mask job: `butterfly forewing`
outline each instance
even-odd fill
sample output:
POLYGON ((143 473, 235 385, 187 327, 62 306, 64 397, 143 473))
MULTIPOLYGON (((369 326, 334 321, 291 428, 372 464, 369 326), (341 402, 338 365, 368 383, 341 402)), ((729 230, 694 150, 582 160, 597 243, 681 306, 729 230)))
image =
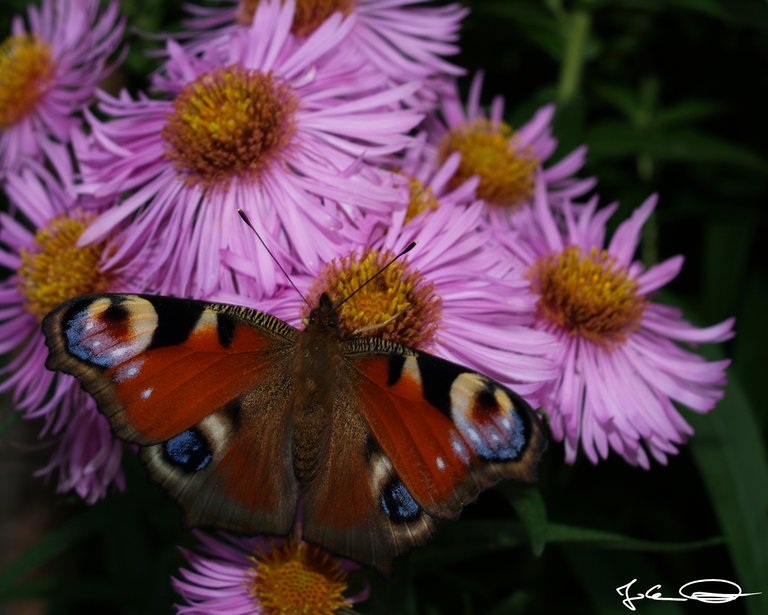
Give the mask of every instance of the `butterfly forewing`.
POLYGON ((291 466, 289 432, 286 425, 293 343, 297 331, 269 315, 244 308, 163 297, 131 295, 100 295, 79 297, 55 309, 43 323, 50 354, 47 365, 79 377, 84 388, 94 396, 118 436, 146 447, 141 452, 152 477, 178 500, 190 524, 287 534, 294 520, 297 485, 291 466))

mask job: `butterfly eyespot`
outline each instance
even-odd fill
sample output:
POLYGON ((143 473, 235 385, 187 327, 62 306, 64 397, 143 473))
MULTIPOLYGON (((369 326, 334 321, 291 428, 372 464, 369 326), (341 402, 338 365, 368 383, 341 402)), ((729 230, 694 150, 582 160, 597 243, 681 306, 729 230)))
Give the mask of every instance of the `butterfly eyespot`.
POLYGON ((113 302, 102 314, 102 319, 112 323, 119 323, 128 319, 130 315, 130 311, 124 306, 113 302))
POLYGON ((492 414, 499 411, 501 407, 494 393, 486 388, 483 388, 476 396, 474 402, 474 413, 480 415, 485 412, 492 414))
POLYGON ((520 458, 528 441, 528 428, 522 416, 515 409, 510 412, 515 419, 500 420, 473 427, 464 422, 458 422, 459 429, 464 433, 469 435, 470 443, 475 454, 485 461, 512 461, 520 458))
POLYGON ((190 429, 167 441, 163 445, 164 457, 168 463, 187 473, 197 472, 207 467, 213 457, 209 444, 198 429, 190 429))
POLYGON ((380 499, 380 505, 385 514, 395 523, 412 521, 419 517, 421 513, 421 508, 409 492, 403 483, 398 479, 392 479, 382 492, 380 499))
POLYGON ((90 365, 106 368, 115 367, 138 355, 149 347, 157 322, 154 310, 146 310, 145 322, 137 322, 134 316, 140 306, 149 302, 139 297, 121 297, 117 298, 103 297, 96 299, 87 299, 76 302, 63 318, 65 323, 63 333, 66 340, 66 348, 70 354, 90 365))

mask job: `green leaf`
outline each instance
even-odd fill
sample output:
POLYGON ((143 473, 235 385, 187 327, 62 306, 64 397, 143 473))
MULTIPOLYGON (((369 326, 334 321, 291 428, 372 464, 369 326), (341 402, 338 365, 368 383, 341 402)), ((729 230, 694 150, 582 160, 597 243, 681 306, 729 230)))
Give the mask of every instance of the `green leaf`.
POLYGON ((697 132, 680 130, 676 131, 640 130, 625 123, 610 120, 597 123, 588 131, 587 140, 592 158, 620 158, 647 155, 661 161, 669 161, 693 163, 715 163, 728 164, 762 172, 768 171, 768 162, 758 154, 747 148, 718 137, 697 132))
MULTIPOLYGON (((516 520, 463 520, 457 523, 445 526, 438 535, 437 540, 429 548, 414 552, 410 560, 421 569, 436 567, 442 568, 449 564, 468 560, 495 552, 516 548, 525 544, 524 526, 516 520)), ((538 539, 543 544, 570 544, 609 549, 657 552, 681 552, 723 545, 725 540, 719 536, 700 540, 683 542, 671 542, 644 540, 606 531, 549 522, 544 528, 537 527, 536 532, 544 534, 538 539)), ((535 511, 537 506, 533 496, 526 506, 535 511)))
POLYGON ((719 536, 694 541, 680 542, 669 542, 638 539, 615 533, 595 529, 550 523, 547 527, 547 543, 580 544, 586 546, 635 551, 664 552, 680 552, 724 545, 724 538, 719 536))
POLYGON ((526 531, 533 553, 538 557, 543 553, 547 536, 547 513, 543 498, 540 491, 534 487, 521 486, 510 483, 506 483, 498 488, 517 513, 526 531))
POLYGON ((765 326, 765 315, 768 311, 768 286, 764 272, 754 272, 746 281, 743 290, 738 293, 742 296, 742 306, 737 315, 737 335, 733 342, 733 357, 734 367, 745 394, 751 401, 757 419, 761 424, 764 433, 768 432, 768 389, 765 385, 765 338, 747 333, 761 331, 765 326))
POLYGON ((657 109, 653 120, 655 125, 658 127, 668 128, 685 124, 691 124, 703 119, 707 119, 725 112, 723 103, 712 100, 702 99, 690 99, 680 101, 662 108, 657 109))
MULTIPOLYGON (((691 416, 690 421, 696 432, 690 443, 690 448, 710 496, 711 501, 724 532, 738 578, 744 592, 768 591, 768 459, 765 444, 761 439, 761 431, 737 377, 731 371, 723 399, 712 413, 691 416)), ((750 614, 762 613, 766 603, 744 602, 750 614)), ((708 355, 716 354, 713 349, 708 355)))
POLYGON ((721 319, 724 315, 733 313, 743 299, 741 290, 746 288, 746 281, 752 249, 758 228, 757 220, 741 217, 732 219, 721 220, 708 224, 705 230, 704 256, 705 260, 704 273, 706 277, 704 309, 699 310, 703 319, 721 319))
POLYGON ((611 83, 594 86, 594 91, 596 95, 620 113, 633 124, 639 111, 640 102, 639 95, 636 89, 621 85, 616 85, 611 83))

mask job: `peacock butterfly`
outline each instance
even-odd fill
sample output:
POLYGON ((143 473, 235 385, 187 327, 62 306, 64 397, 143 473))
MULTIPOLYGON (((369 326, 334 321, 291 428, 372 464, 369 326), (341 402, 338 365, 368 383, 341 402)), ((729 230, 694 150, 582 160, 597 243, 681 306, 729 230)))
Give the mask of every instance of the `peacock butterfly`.
POLYGON ((531 482, 546 441, 537 416, 520 396, 487 377, 437 357, 376 337, 341 339, 335 307, 324 294, 301 331, 268 314, 243 307, 160 296, 122 294, 78 296, 54 309, 42 322, 49 351, 46 367, 75 375, 110 421, 115 435, 138 445, 150 475, 180 503, 188 526, 207 526, 242 532, 287 535, 299 524, 302 538, 329 551, 385 571, 395 556, 429 540, 438 519, 453 518, 483 490, 508 477, 531 482))

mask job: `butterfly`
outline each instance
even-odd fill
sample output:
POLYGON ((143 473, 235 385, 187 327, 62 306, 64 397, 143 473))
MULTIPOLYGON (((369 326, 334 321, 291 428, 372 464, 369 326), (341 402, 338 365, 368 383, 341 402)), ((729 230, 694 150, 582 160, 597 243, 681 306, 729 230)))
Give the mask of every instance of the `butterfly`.
POLYGON ((54 309, 42 323, 49 351, 46 367, 74 375, 97 402, 117 436, 138 446, 151 478, 178 500, 188 526, 218 528, 252 534, 288 535, 300 524, 302 539, 336 554, 387 572, 395 556, 429 540, 439 519, 453 518, 483 490, 508 477, 531 483, 547 439, 537 416, 519 395, 485 376, 432 355, 378 337, 341 338, 336 308, 324 293, 301 331, 266 313, 243 307, 161 296, 125 294, 80 295, 54 309))

